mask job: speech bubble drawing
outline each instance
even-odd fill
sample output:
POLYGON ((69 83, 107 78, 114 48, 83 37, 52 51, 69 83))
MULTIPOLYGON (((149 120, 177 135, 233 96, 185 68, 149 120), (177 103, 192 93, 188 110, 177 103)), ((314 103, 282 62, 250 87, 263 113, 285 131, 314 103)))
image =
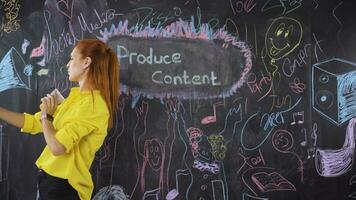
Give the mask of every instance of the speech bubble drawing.
POLYGON ((167 98, 174 97, 182 99, 207 99, 230 96, 238 91, 246 81, 246 77, 252 67, 251 51, 247 45, 230 34, 223 28, 215 31, 207 24, 202 24, 197 28, 192 22, 184 21, 176 21, 165 27, 152 27, 148 25, 144 27, 136 25, 129 28, 127 21, 120 21, 117 26, 112 25, 110 29, 105 29, 100 32, 99 39, 105 42, 114 49, 120 61, 121 91, 127 94, 140 95, 150 98, 167 98))

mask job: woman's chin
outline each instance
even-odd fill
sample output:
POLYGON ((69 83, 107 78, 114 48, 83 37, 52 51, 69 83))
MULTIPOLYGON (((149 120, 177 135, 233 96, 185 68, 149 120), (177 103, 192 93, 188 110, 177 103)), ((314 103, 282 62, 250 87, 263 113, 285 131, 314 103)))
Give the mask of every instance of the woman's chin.
POLYGON ((70 76, 69 75, 69 79, 68 77, 69 81, 74 82, 76 81, 70 76))

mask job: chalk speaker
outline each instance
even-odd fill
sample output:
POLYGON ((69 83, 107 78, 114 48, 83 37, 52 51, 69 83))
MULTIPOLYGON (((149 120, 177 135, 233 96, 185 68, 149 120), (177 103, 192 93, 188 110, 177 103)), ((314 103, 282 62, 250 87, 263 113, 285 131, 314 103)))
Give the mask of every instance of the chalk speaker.
POLYGON ((312 68, 312 104, 314 109, 329 121, 337 125, 341 125, 343 123, 356 116, 356 63, 337 58, 334 58, 326 61, 314 64, 312 68))

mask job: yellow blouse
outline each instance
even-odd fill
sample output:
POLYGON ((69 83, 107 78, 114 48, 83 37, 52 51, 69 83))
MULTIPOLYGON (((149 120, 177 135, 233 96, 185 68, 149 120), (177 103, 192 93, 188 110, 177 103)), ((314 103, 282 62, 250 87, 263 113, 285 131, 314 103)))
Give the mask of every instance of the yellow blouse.
MULTIPOLYGON (((109 115, 108 108, 104 100, 99 91, 91 91, 81 92, 78 87, 71 89, 69 96, 58 106, 56 111, 53 115, 54 118, 53 125, 56 131, 55 138, 66 147, 66 153, 59 156, 53 156, 47 145, 36 162, 37 167, 43 170, 50 175, 68 180, 69 184, 78 192, 81 200, 90 200, 94 188, 92 178, 89 169, 93 161, 95 154, 102 144, 107 134, 109 115)), ((20 131, 35 134, 43 131, 40 121, 41 114, 39 112, 33 115, 25 113, 25 119, 24 126, 20 131)))

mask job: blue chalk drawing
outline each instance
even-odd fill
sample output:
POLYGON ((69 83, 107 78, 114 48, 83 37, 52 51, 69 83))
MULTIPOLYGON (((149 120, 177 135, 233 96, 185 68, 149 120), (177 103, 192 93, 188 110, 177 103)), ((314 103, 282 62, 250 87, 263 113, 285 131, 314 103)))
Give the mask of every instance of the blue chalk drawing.
POLYGON ((337 125, 341 125, 343 123, 356 116, 356 63, 337 58, 334 58, 326 61, 314 64, 312 70, 312 104, 314 109, 329 121, 337 125))
POLYGON ((19 62, 25 66, 25 63, 23 59, 20 55, 16 50, 16 49, 12 47, 6 54, 3 58, 0 63, 0 92, 2 92, 9 89, 17 88, 21 88, 30 89, 21 79, 16 69, 15 63, 19 62))

